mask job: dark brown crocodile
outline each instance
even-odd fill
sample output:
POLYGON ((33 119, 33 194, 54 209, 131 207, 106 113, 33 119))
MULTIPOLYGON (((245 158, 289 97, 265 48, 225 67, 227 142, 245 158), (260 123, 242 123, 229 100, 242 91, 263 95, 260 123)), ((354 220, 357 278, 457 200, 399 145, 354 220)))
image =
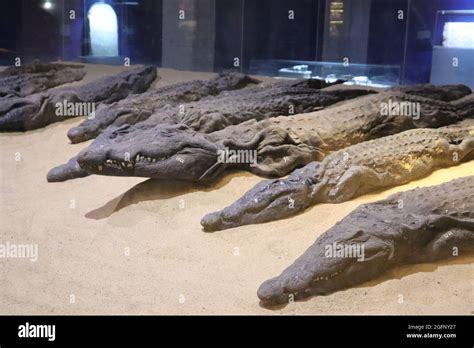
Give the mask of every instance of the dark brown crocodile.
POLYGON ((259 288, 257 294, 264 306, 282 304, 316 295, 324 295, 374 279, 388 270, 401 265, 432 262, 442 259, 454 259, 474 252, 474 175, 453 180, 444 184, 397 193, 377 202, 361 205, 319 237, 309 249, 277 277, 266 281, 259 288))
MULTIPOLYGON (((216 97, 208 97, 196 102, 172 106, 162 107, 143 121, 136 124, 137 118, 137 113, 123 115, 114 121, 115 125, 124 122, 124 126, 118 128, 111 126, 98 137, 91 146, 100 146, 104 143, 109 142, 109 138, 126 141, 140 138, 144 131, 163 124, 183 124, 200 133, 209 133, 250 119, 261 120, 282 115, 287 115, 301 113, 323 108, 341 101, 374 92, 364 89, 337 89, 329 91, 320 90, 321 82, 312 80, 279 82, 265 87, 261 86, 251 87, 241 90, 228 92, 216 97)), ((52 169, 47 176, 48 181, 55 182, 87 176, 86 172, 81 169, 74 158, 67 163, 52 169)))
POLYGON ((24 97, 36 93, 64 84, 81 80, 85 76, 86 72, 82 69, 83 65, 73 65, 50 63, 41 63, 37 60, 32 63, 23 65, 19 67, 10 67, 0 72, 0 98, 5 97, 24 97))
MULTIPOLYGON (((58 108, 64 104, 68 108, 72 105, 72 109, 77 105, 85 105, 91 108, 100 103, 110 103, 124 98, 133 93, 140 93, 146 91, 156 77, 156 67, 152 66, 146 66, 127 70, 115 75, 104 77, 90 83, 75 87, 66 87, 49 90, 44 92, 31 95, 23 98, 19 97, 5 98, 0 99, 0 131, 25 131, 43 127, 49 124, 67 119, 64 115, 58 115, 58 108)), ((69 117, 82 116, 90 116, 73 112, 74 113, 66 115, 69 117)))
POLYGON ((400 185, 427 175, 437 168, 452 166, 462 162, 474 159, 474 127, 449 126, 436 129, 413 129, 394 135, 354 145, 332 153, 320 162, 313 162, 295 171, 286 179, 267 180, 258 184, 233 204, 221 211, 209 214, 202 219, 201 223, 206 231, 214 231, 249 224, 260 223, 280 219, 296 214, 317 203, 336 203, 346 201, 363 194, 389 187, 400 185))
MULTIPOLYGON (((286 116, 320 110, 336 103, 372 93, 371 91, 363 89, 336 89, 328 91, 312 88, 302 81, 287 85, 276 84, 267 88, 257 87, 245 89, 237 92, 224 94, 215 98, 206 98, 200 101, 184 105, 181 110, 177 107, 168 107, 160 109, 147 120, 139 125, 138 131, 158 125, 169 124, 183 124, 200 133, 211 133, 250 120, 262 120, 280 116, 286 116)), ((126 121, 123 124, 134 124, 126 121)))
MULTIPOLYGON (((78 161, 81 168, 92 174, 145 177, 195 181, 211 180, 228 168, 236 168, 250 171, 258 175, 282 177, 294 169, 314 161, 319 161, 331 152, 368 140, 396 133, 413 128, 435 128, 455 123, 461 119, 461 115, 470 116, 465 111, 472 107, 472 100, 457 104, 420 97, 399 92, 388 91, 372 95, 364 96, 333 107, 313 113, 277 117, 260 121, 252 120, 208 134, 199 133, 184 124, 169 126, 160 125, 136 132, 129 126, 121 127, 94 143, 79 154, 78 161), (400 111, 394 112, 393 105, 408 105, 418 110, 412 115, 407 115, 400 111)), ((468 87, 464 94, 470 93, 468 87)))
POLYGON ((110 125, 134 124, 145 120, 157 110, 165 106, 174 106, 185 103, 197 101, 205 97, 215 95, 225 91, 243 88, 250 84, 257 84, 261 82, 241 73, 230 72, 218 74, 216 77, 209 80, 197 80, 184 82, 166 86, 155 89, 137 96, 131 96, 114 104, 101 106, 97 111, 94 119, 87 119, 78 126, 71 128, 67 134, 72 143, 78 143, 94 138, 110 125))

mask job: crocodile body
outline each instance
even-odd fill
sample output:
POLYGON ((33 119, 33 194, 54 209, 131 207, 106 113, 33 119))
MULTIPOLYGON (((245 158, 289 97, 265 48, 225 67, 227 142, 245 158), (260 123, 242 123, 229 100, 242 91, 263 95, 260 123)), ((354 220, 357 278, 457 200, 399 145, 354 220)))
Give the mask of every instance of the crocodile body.
POLYGON ((312 113, 277 117, 260 121, 251 120, 208 134, 199 133, 184 124, 169 126, 160 125, 141 130, 135 137, 131 138, 128 127, 120 128, 81 152, 78 157, 79 165, 88 172, 94 174, 125 176, 139 176, 157 178, 196 181, 211 180, 228 168, 239 168, 264 176, 283 176, 296 168, 314 161, 320 161, 329 153, 357 143, 415 128, 435 128, 455 123, 460 119, 460 114, 469 108, 469 102, 454 106, 451 102, 439 101, 398 92, 383 92, 378 94, 364 96, 327 109, 312 113), (415 117, 396 114, 383 114, 382 105, 391 103, 412 103, 419 106, 419 115, 415 117), (255 153, 256 161, 242 163, 234 160, 220 161, 220 153, 233 153, 242 151, 255 153))
POLYGON ((156 110, 166 106, 173 106, 185 103, 196 101, 208 96, 217 95, 223 91, 243 88, 249 84, 255 84, 260 82, 246 75, 238 73, 223 73, 210 80, 197 80, 180 83, 162 87, 147 92, 137 96, 131 96, 114 104, 102 106, 98 109, 94 118, 85 120, 80 125, 69 130, 68 136, 72 143, 77 143, 94 138, 110 125, 118 126, 126 123, 132 124, 143 121, 152 115, 156 110))
POLYGON ((166 124, 183 124, 196 131, 203 133, 211 133, 250 120, 262 120, 279 116, 286 116, 314 111, 347 99, 351 99, 371 93, 369 91, 356 89, 344 90, 323 91, 305 87, 301 87, 297 86, 276 86, 268 88, 255 87, 236 93, 231 93, 215 98, 207 98, 198 102, 186 104, 181 111, 177 108, 163 108, 153 115, 141 125, 141 129, 151 126, 166 124))
POLYGON ((384 200, 359 206, 347 216, 319 237, 313 245, 278 277, 265 281, 258 290, 257 295, 265 306, 287 303, 293 299, 300 299, 316 295, 324 295, 368 281, 399 265, 432 262, 442 259, 453 258, 474 253, 474 175, 435 186, 416 189, 392 195, 384 200))
MULTIPOLYGON (((300 81, 296 82, 281 82, 265 87, 259 86, 225 93, 221 96, 205 98, 199 101, 177 106, 167 106, 160 109, 145 120, 134 125, 137 120, 135 113, 131 120, 128 114, 114 121, 116 125, 120 121, 126 124, 118 128, 111 126, 95 140, 91 147, 99 147, 110 142, 112 138, 114 142, 131 142, 141 138, 144 131, 152 129, 157 125, 170 124, 182 124, 197 132, 208 133, 225 128, 231 125, 240 123, 250 119, 261 120, 282 115, 286 115, 312 111, 348 99, 367 94, 373 92, 362 89, 346 89, 327 91, 311 88, 320 86, 320 81, 300 81)), ((48 181, 54 182, 87 176, 86 172, 82 170, 74 158, 67 163, 52 169, 48 174, 48 181)))
MULTIPOLYGON (((151 84, 156 77, 156 68, 153 66, 147 66, 128 70, 112 76, 104 77, 90 83, 75 87, 65 87, 34 94, 23 98, 18 97, 4 98, 0 101, 0 131, 25 131, 40 128, 52 123, 64 120, 67 117, 57 116, 56 111, 59 104, 67 105, 106 103, 110 103, 125 98, 130 94, 144 92, 151 84)), ((68 116, 85 116, 76 114, 68 116)))
POLYGON ((17 67, 9 67, 0 73, 0 98, 5 97, 24 97, 36 93, 64 84, 81 80, 86 74, 81 65, 52 64, 48 63, 40 63, 36 61, 35 62, 17 67))
POLYGON ((474 158, 474 127, 449 126, 436 129, 413 129, 394 135, 358 144, 332 153, 320 162, 313 162, 295 171, 286 179, 267 180, 258 184, 237 201, 221 211, 207 215, 201 222, 205 230, 210 231, 220 230, 247 224, 260 223, 284 218, 295 214, 316 203, 337 203, 349 200, 357 196, 384 188, 400 185, 427 175, 437 168, 448 167, 474 158))

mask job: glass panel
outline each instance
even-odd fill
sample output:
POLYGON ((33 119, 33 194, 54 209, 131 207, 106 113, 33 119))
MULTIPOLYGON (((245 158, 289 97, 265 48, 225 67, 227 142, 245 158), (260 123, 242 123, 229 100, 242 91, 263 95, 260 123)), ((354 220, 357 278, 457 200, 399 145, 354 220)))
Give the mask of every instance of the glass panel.
MULTIPOLYGON (((409 27, 406 44, 406 52, 403 81, 407 84, 431 82, 432 69, 442 69, 446 71, 443 78, 434 77, 437 83, 467 83, 470 87, 474 87, 474 77, 472 64, 470 67, 466 66, 470 62, 474 62, 474 50, 465 51, 466 56, 461 61, 458 67, 465 68, 470 71, 463 79, 459 79, 460 75, 455 71, 449 59, 456 58, 451 53, 451 57, 443 57, 444 62, 439 62, 440 52, 435 48, 442 43, 442 31, 444 28, 441 23, 437 24, 437 19, 443 21, 439 14, 439 11, 466 10, 473 10, 474 6, 473 2, 469 0, 438 0, 434 1, 428 0, 412 0, 410 3, 409 22, 409 27), (433 62, 437 66, 432 66, 433 62), (449 78, 450 74, 455 74, 449 78)), ((467 16, 462 20, 474 20, 467 16)))
POLYGON ((238 69, 248 73, 285 77, 303 77, 344 78, 352 83, 382 85, 455 82, 472 85, 472 47, 468 43, 472 30, 473 14, 465 11, 473 10, 472 1, 465 0, 197 0, 21 0, 7 2, 0 14, 0 65, 12 65, 18 56, 25 62, 35 59, 91 62, 104 64, 153 63, 159 66, 192 71, 221 71, 227 69, 238 69), (95 27, 88 15, 93 6, 112 9, 117 19, 117 45, 113 54, 94 53, 95 38, 100 38, 99 27, 110 29, 114 24, 101 13, 96 17, 101 19, 95 27), (467 47, 456 47, 461 39, 467 47))

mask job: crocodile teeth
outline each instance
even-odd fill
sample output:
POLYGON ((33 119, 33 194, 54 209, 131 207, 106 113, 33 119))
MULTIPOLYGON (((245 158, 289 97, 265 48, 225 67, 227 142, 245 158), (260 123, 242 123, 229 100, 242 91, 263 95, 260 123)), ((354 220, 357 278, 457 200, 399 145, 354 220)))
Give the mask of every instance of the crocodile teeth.
POLYGON ((99 171, 102 171, 103 168, 102 165, 100 165, 97 167, 99 171))
POLYGON ((137 163, 140 159, 140 155, 137 155, 135 159, 135 160, 137 163))

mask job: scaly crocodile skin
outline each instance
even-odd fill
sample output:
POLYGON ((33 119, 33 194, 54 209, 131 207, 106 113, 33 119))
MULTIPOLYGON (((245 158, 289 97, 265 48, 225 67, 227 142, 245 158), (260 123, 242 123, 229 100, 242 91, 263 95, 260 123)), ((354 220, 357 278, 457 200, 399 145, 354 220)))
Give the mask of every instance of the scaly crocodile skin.
POLYGON ((84 77, 86 73, 81 65, 72 65, 48 63, 41 63, 36 61, 30 64, 26 64, 19 67, 9 67, 0 73, 0 98, 5 97, 24 97, 36 93, 64 84, 80 80, 84 77))
MULTIPOLYGON (((0 131, 25 131, 40 128, 52 123, 64 120, 66 117, 56 115, 56 103, 110 103, 124 98, 130 94, 144 92, 151 84, 156 77, 156 67, 152 66, 147 66, 128 70, 115 75, 102 78, 87 84, 75 87, 64 87, 30 95, 24 98, 16 97, 0 99, 0 131)), ((74 115, 77 116, 88 116, 86 115, 74 115)))
POLYGON ((318 238, 313 245, 278 277, 265 281, 258 290, 257 295, 265 306, 286 303, 311 296, 331 293, 375 278, 392 268, 400 265, 418 263, 431 262, 441 259, 460 257, 474 252, 474 175, 435 186, 416 189, 392 195, 384 200, 360 206, 318 238), (332 252, 332 250, 347 250, 347 253, 332 252))
POLYGON ((240 73, 223 73, 208 81, 200 80, 188 81, 158 88, 147 92, 137 96, 132 96, 113 104, 104 106, 98 109, 96 113, 95 118, 86 120, 76 127, 74 127, 68 132, 68 136, 73 144, 94 138, 110 125, 118 126, 126 123, 133 124, 144 120, 151 116, 154 111, 165 106, 174 106, 180 104, 199 100, 207 96, 216 95, 224 91, 242 88, 252 83, 260 82, 240 73))
MULTIPOLYGON (((198 132, 209 133, 250 119, 261 120, 282 115, 296 114, 322 108, 341 101, 374 92, 363 89, 348 89, 325 91, 319 89, 323 82, 310 80, 301 81, 286 81, 278 82, 268 86, 261 86, 223 93, 216 97, 207 97, 195 102, 178 105, 171 105, 182 99, 182 95, 173 90, 171 100, 161 100, 156 93, 144 99, 152 98, 156 101, 152 105, 167 103, 168 105, 157 110, 151 115, 151 107, 128 107, 120 109, 121 116, 114 119, 113 123, 95 141, 92 146, 100 146, 111 141, 116 142, 139 142, 146 138, 144 130, 151 129, 156 126, 160 127, 165 124, 183 124, 198 132)), ((87 176, 77 163, 75 157, 67 163, 52 169, 48 174, 48 181, 60 181, 87 176)), ((138 96, 121 101, 115 105, 136 103, 143 96, 138 96)), ((87 133, 82 125, 74 129, 82 136, 87 133)), ((198 82, 190 82, 190 88, 194 89, 198 82)), ((97 124, 96 119, 89 121, 89 125, 97 124)), ((202 87, 195 92, 204 93, 202 87)), ((241 75, 240 80, 246 80, 245 75, 241 75)), ((238 79, 237 75, 233 73, 234 81, 238 79)), ((109 112, 103 116, 115 114, 109 112)), ((107 106, 103 109, 115 108, 107 106)), ((213 85, 217 82, 211 80, 213 85)))
POLYGON ((287 179, 267 180, 258 184, 233 204, 219 212, 208 214, 201 222, 206 231, 220 230, 247 224, 260 223, 279 219, 293 215, 317 203, 336 203, 349 200, 357 196, 384 188, 400 185, 427 175, 437 168, 453 166, 474 158, 474 127, 449 126, 436 129, 413 129, 391 136, 365 142, 331 153, 320 162, 313 162, 300 169, 295 170, 287 179))
POLYGON ((296 168, 314 161, 321 160, 331 152, 365 141, 401 132, 408 129, 431 127, 435 128, 455 123, 466 115, 472 100, 455 106, 453 102, 444 102, 402 93, 389 91, 362 97, 313 113, 271 118, 260 121, 251 120, 207 134, 197 132, 185 124, 171 125, 159 125, 152 127, 131 126, 125 125, 103 135, 79 154, 78 161, 82 169, 92 174, 127 176, 134 176, 193 181, 202 180, 210 181, 228 168, 239 168, 264 176, 284 176, 296 168), (411 115, 384 113, 384 105, 406 103, 419 107, 419 114, 411 115), (245 151, 255 153, 256 161, 219 161, 219 154, 224 152, 231 153, 236 151, 245 151))

